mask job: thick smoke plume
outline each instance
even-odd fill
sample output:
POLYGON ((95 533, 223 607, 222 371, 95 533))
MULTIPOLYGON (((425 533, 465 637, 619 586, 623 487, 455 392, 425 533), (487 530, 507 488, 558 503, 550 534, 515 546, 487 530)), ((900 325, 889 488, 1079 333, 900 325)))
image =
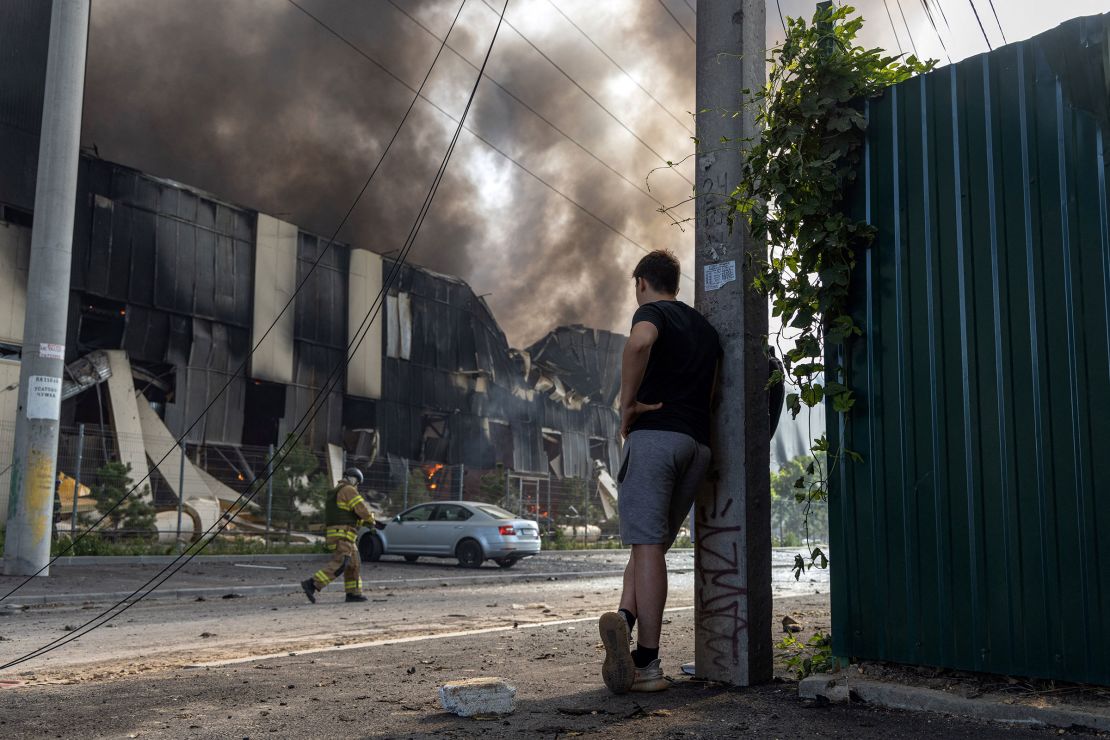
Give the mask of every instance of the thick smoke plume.
MULTIPOLYGON (((413 93, 283 0, 100 0, 93 4, 83 136, 103 157, 208 190, 223 198, 285 218, 317 233, 329 235, 358 192, 410 101, 413 93)), ((630 272, 642 251, 465 131, 411 257, 413 262, 464 278, 489 301, 514 345, 529 343, 559 323, 578 323, 624 331, 632 302, 630 272)), ((623 181, 486 79, 467 120, 470 129, 646 248, 671 247, 691 266, 693 230, 679 231, 654 209, 687 198, 691 186, 675 171, 652 175, 650 197, 623 181)), ((650 169, 664 164, 506 24, 501 30, 487 73, 641 189, 650 169)), ((692 130, 694 46, 656 2, 553 1, 692 130)), ((512 0, 506 19, 661 155, 677 161, 693 149, 689 131, 651 101, 544 0, 512 0)), ((383 253, 400 248, 447 145, 454 122, 422 100, 339 239, 383 253)), ((414 88, 419 84, 438 48, 438 41, 385 0, 299 0, 302 4, 414 88)), ((468 0, 449 43, 474 65, 479 65, 496 23, 497 0, 468 0)), ((459 55, 444 50, 425 95, 454 116, 460 114, 476 72, 459 55)), ((396 1, 436 35, 444 35, 458 7, 456 0, 396 1)), ((694 172, 690 162, 679 170, 688 179, 694 172)), ((693 14, 681 19, 693 30, 693 14)), ((683 280, 688 301, 693 284, 683 280)))

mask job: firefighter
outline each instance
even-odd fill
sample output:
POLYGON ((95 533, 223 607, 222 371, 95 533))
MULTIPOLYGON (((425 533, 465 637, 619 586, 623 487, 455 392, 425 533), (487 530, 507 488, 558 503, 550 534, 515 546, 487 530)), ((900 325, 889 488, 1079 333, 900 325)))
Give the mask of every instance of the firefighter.
POLYGON ((356 543, 357 531, 360 526, 375 526, 374 516, 356 487, 364 481, 360 469, 351 467, 347 469, 338 485, 328 493, 325 511, 326 541, 327 548, 333 552, 331 560, 311 577, 300 584, 310 602, 316 603, 316 593, 343 574, 347 602, 364 602, 368 599, 363 595, 360 574, 360 558, 356 543))

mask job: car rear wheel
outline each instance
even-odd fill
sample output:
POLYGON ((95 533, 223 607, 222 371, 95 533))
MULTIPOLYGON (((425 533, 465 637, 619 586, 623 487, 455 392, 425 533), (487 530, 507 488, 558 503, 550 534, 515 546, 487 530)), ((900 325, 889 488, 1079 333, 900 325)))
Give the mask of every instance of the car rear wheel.
POLYGON ((496 564, 503 569, 507 569, 512 567, 519 561, 514 558, 500 558, 495 560, 496 564))
POLYGON ((484 554, 481 546, 477 541, 468 539, 460 542, 456 548, 456 556, 460 566, 468 568, 479 568, 484 560, 484 554))
POLYGON ((366 534, 358 541, 358 549, 362 560, 366 562, 376 562, 380 559, 383 549, 380 539, 375 534, 366 534))
POLYGON ((404 555, 404 558, 406 562, 412 563, 417 561, 419 557, 418 555, 404 555))

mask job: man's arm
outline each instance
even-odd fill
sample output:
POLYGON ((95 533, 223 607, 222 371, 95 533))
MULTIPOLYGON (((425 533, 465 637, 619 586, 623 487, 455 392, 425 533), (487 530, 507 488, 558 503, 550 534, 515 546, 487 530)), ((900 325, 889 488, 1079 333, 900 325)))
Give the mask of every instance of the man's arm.
POLYGON ((637 402, 637 395, 645 374, 652 347, 659 335, 657 327, 649 321, 639 321, 633 325, 630 338, 625 345, 622 358, 621 383, 621 414, 622 424, 621 428, 622 436, 627 437, 636 418, 644 412, 656 410, 662 407, 662 403, 652 404, 645 404, 637 402))

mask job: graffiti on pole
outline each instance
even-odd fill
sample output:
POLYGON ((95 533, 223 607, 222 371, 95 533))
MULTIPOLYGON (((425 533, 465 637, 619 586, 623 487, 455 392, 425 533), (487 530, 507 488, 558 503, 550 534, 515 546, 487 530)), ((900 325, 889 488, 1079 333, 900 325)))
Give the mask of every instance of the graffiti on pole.
MULTIPOLYGON (((722 501, 714 483, 710 505, 701 504, 697 510, 695 547, 697 567, 696 619, 698 628, 707 639, 699 640, 714 671, 731 674, 733 667, 741 663, 741 652, 744 634, 748 627, 746 612, 747 589, 744 584, 740 537, 742 516, 731 510, 735 500, 727 497, 722 501)), ((699 668, 704 665, 702 656, 698 656, 699 668)), ((714 677, 706 672, 706 677, 714 677)))

